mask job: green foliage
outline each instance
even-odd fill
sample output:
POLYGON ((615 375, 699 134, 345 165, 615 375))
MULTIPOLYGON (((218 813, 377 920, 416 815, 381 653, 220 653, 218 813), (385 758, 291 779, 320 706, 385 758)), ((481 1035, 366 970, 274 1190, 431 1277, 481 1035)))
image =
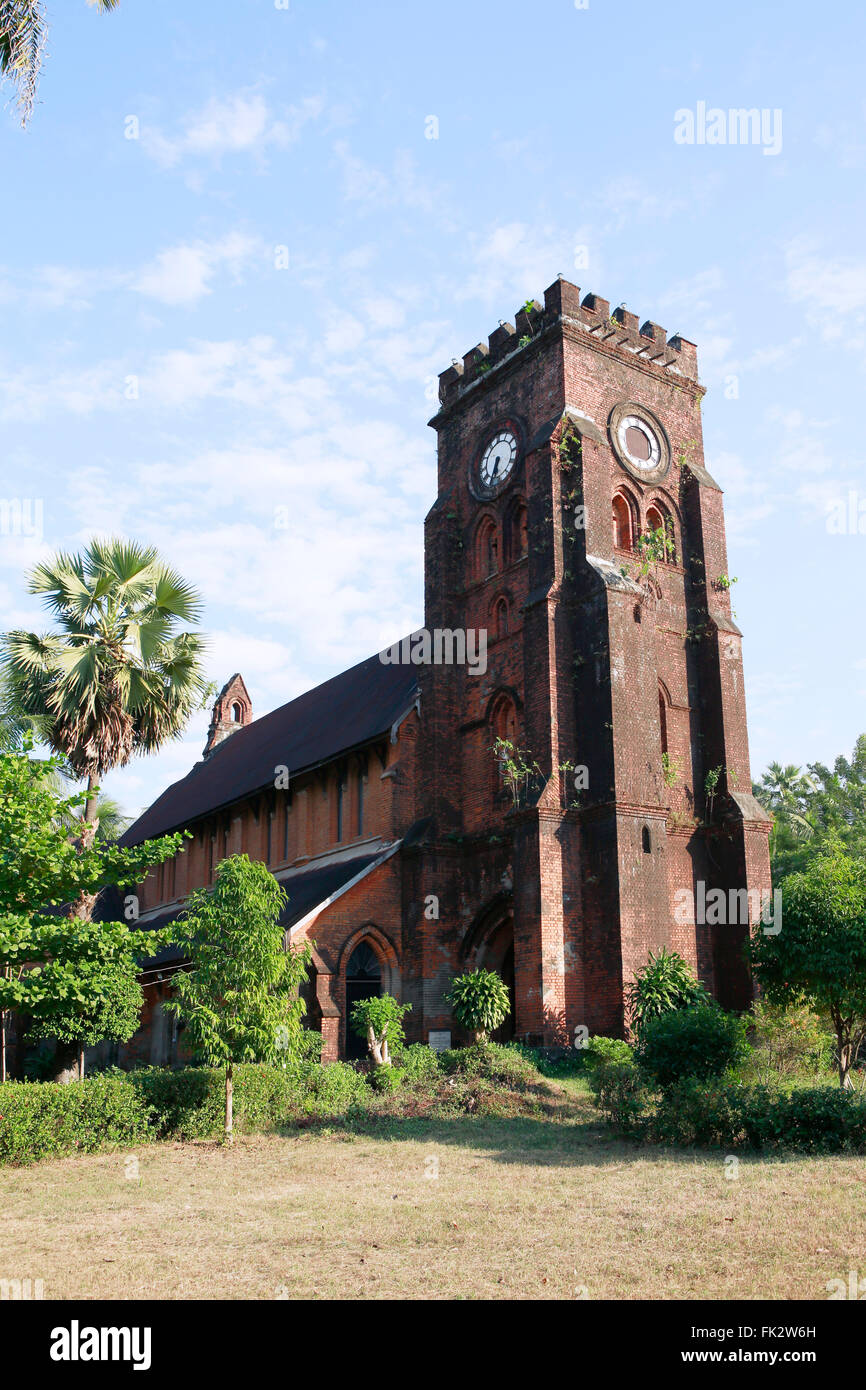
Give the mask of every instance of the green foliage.
POLYGON ((414 1044, 403 1048, 394 1054, 394 1061, 404 1072, 408 1084, 423 1084, 432 1080, 440 1075, 439 1054, 425 1044, 414 1044))
POLYGON ((539 1080, 537 1070, 532 1061, 518 1048, 512 1045, 504 1046, 487 1041, 479 1041, 471 1046, 448 1050, 439 1055, 440 1064, 447 1075, 468 1079, 486 1080, 497 1086, 517 1091, 525 1090, 539 1080))
POLYGON ((672 759, 667 752, 663 752, 661 756, 663 776, 663 780, 666 787, 671 788, 675 786, 679 778, 682 767, 682 759, 678 758, 672 759))
POLYGON ((369 1091, 364 1075, 349 1064, 338 1062, 333 1062, 319 1068, 316 1076, 311 1079, 309 1091, 301 1104, 308 1113, 325 1116, 343 1114, 357 1106, 363 1105, 368 1097, 369 1091))
POLYGON ((748 1126, 747 1119, 749 1094, 742 1085, 728 1078, 684 1076, 672 1082, 665 1090, 653 1115, 645 1121, 645 1133, 656 1142, 681 1146, 713 1147, 719 1145, 734 1147, 748 1143, 748 1126))
POLYGON ((838 843, 830 843, 813 858, 806 870, 788 876, 782 883, 783 928, 773 936, 756 929, 749 947, 754 970, 767 1000, 782 1006, 806 1004, 829 1015, 836 1035, 840 1085, 847 1085, 848 1074, 866 1034, 866 861, 848 856, 838 843))
POLYGON ((637 1137, 645 1128, 647 1107, 650 1100, 650 1090, 645 1077, 633 1063, 610 1060, 602 1060, 591 1070, 589 1078, 597 1106, 611 1125, 619 1132, 637 1137))
POLYGON ((239 854, 223 860, 217 867, 214 887, 193 893, 187 908, 171 929, 173 941, 188 954, 193 968, 174 977, 175 996, 165 1006, 187 1022, 191 1044, 212 1065, 228 1065, 234 1062, 278 1062, 300 1046, 304 1001, 297 995, 311 957, 310 947, 284 950, 284 932, 278 920, 287 896, 264 864, 239 854))
POLYGON ((3 637, 3 682, 13 692, 23 713, 35 719, 41 738, 65 759, 76 775, 90 781, 117 766, 124 766, 134 754, 154 751, 181 734, 191 714, 201 706, 208 690, 202 666, 203 641, 196 632, 178 626, 197 622, 202 608, 198 594, 149 547, 118 539, 91 541, 80 556, 61 553, 36 568, 29 577, 29 591, 43 598, 59 626, 48 635, 14 630, 3 637))
POLYGON ((486 1041, 489 1035, 501 1025, 510 1012, 510 999, 507 987, 496 972, 479 968, 472 972, 454 978, 445 998, 450 1002, 455 1018, 460 1025, 473 1033, 476 1042, 486 1041))
POLYGON ((665 1087, 684 1077, 708 1078, 721 1075, 746 1059, 750 1051, 746 1036, 746 1023, 735 1015, 725 1013, 714 1004, 698 1004, 686 1009, 675 1010, 645 1023, 635 1055, 639 1068, 659 1085, 665 1087))
MULTIPOLYGON (((68 952, 63 960, 53 959, 47 961, 41 973, 41 987, 52 992, 43 998, 40 1014, 29 1031, 29 1037, 36 1039, 55 1038, 59 1043, 81 1048, 91 1047, 106 1039, 120 1043, 128 1041, 139 1027, 145 997, 137 979, 139 966, 129 951, 128 941, 115 935, 116 924, 103 924, 81 923, 74 939, 74 960, 68 952), (89 957, 83 953, 87 947, 94 953, 89 957)), ((120 927, 124 937, 128 937, 127 928, 120 927)))
POLYGON ((374 1067, 368 1074, 367 1080, 374 1090, 383 1093, 391 1093, 398 1089, 402 1082, 405 1074, 402 1068, 393 1065, 374 1067))
POLYGON ((53 1036, 84 1047, 109 1037, 124 1042, 137 1028, 142 995, 135 981, 136 963, 166 944, 166 934, 132 930, 127 923, 94 923, 73 915, 80 904, 92 902, 102 885, 114 884, 123 889, 134 888, 150 868, 181 850, 184 835, 170 835, 130 849, 99 839, 86 847, 68 829, 85 795, 64 796, 58 789, 59 760, 31 758, 32 736, 25 735, 21 751, 0 753, 0 1011, 17 1010, 34 1016, 34 1036, 53 1036))
POLYGON ((400 1049, 404 1041, 403 1018, 412 1009, 410 1004, 401 1005, 393 996, 385 994, 358 1001, 353 1007, 349 1020, 353 1033, 367 1041, 370 1054, 377 1067, 391 1065, 391 1051, 400 1049))
POLYGON ((831 768, 821 763, 809 764, 806 773, 796 766, 771 763, 759 782, 753 785, 752 792, 772 816, 773 824, 770 841, 771 860, 775 878, 806 868, 813 857, 833 841, 839 842, 854 857, 866 858, 866 735, 860 735, 850 760, 839 756, 831 768))
POLYGON ((532 758, 529 751, 518 747, 513 741, 496 736, 492 748, 499 770, 501 780, 510 793, 514 810, 527 803, 532 789, 543 784, 543 775, 537 762, 532 758))
POLYGON ((633 1061, 634 1055, 633 1048, 623 1040, 601 1036, 596 1036, 589 1039, 586 1046, 583 1050, 587 1066, 592 1067, 605 1063, 627 1064, 633 1061))
POLYGON ((866 1103, 834 1086, 784 1092, 761 1086, 745 1086, 731 1078, 702 1081, 691 1077, 682 1079, 666 1090, 655 1113, 647 1123, 646 1132, 656 1142, 688 1146, 736 1148, 745 1147, 761 1151, 795 1151, 813 1154, 866 1151, 866 1103))
POLYGON ((127 1078, 105 1074, 67 1085, 10 1082, 0 1085, 0 1162, 25 1165, 47 1158, 86 1153, 144 1142, 150 1136, 148 1108, 127 1078))
POLYGON ((796 1077, 828 1070, 833 1064, 833 1035, 818 1016, 805 1005, 786 1007, 762 999, 755 1001, 751 1026, 752 1055, 749 1061, 749 1073, 766 1084, 788 1080, 796 1077))
POLYGON ((662 946, 656 953, 650 950, 647 963, 625 991, 626 1009, 631 1030, 636 1036, 640 1035, 646 1023, 669 1012, 690 1007, 697 1003, 707 1002, 709 998, 704 987, 696 978, 681 955, 662 946))

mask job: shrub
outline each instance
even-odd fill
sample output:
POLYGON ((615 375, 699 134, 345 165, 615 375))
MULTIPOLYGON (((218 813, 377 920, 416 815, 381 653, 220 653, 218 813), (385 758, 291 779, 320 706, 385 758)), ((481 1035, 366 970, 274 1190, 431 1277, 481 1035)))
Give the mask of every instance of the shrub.
POLYGON ((787 1008, 760 999, 754 1006, 751 1031, 754 1048, 749 1069, 766 1084, 773 1079, 784 1080, 806 1073, 830 1070, 834 1057, 834 1035, 826 1029, 819 1017, 806 1005, 787 1008))
POLYGON ((142 1143, 152 1136, 147 1103, 127 1078, 116 1075, 102 1075, 68 1084, 7 1082, 0 1086, 0 1162, 28 1165, 42 1159, 142 1143))
POLYGON ((653 1141, 682 1146, 716 1146, 735 1147, 749 1141, 750 1129, 748 1116, 751 1095, 748 1089, 729 1079, 712 1078, 700 1080, 693 1075, 676 1080, 664 1091, 649 1128, 653 1141))
POLYGON ((424 1044, 414 1044, 407 1047, 403 1047, 394 1059, 396 1064, 404 1070, 406 1082, 413 1085, 421 1085, 434 1080, 441 1075, 441 1070, 438 1053, 424 1044))
POLYGON ((591 1069, 590 1082, 595 1098, 596 1105, 608 1121, 619 1131, 631 1135, 638 1135, 644 1130, 647 1120, 647 1110, 651 1098, 645 1077, 633 1063, 601 1060, 591 1069))
POLYGON ((398 1089, 406 1075, 403 1069, 392 1064, 388 1066, 375 1067, 367 1075, 367 1081, 374 1090, 381 1093, 390 1093, 398 1089))
POLYGON ((537 1070, 530 1059, 522 1054, 516 1047, 500 1045, 488 1042, 479 1042, 468 1047, 450 1050, 440 1054, 441 1067, 448 1074, 467 1079, 488 1081, 498 1086, 516 1091, 525 1090, 538 1081, 537 1070))
POLYGON ((464 1028, 471 1032, 476 1043, 487 1042, 490 1033, 501 1026, 510 1011, 510 997, 506 985, 496 972, 479 968, 474 971, 452 979, 451 989, 444 995, 451 1004, 455 1019, 464 1028))
POLYGON ((675 1083, 665 1091, 647 1130, 652 1140, 686 1146, 748 1147, 759 1150, 791 1150, 809 1153, 866 1152, 866 1102, 834 1086, 781 1092, 765 1086, 748 1086, 729 1078, 700 1081, 693 1077, 675 1083))
POLYGON ((782 1094, 774 1094, 766 1088, 754 1088, 746 1116, 749 1142, 756 1148, 788 1148, 811 1153, 823 1153, 866 1150, 866 1102, 850 1093, 834 1086, 797 1090, 782 1094))
POLYGON ((626 1008, 632 1032, 638 1037, 647 1023, 668 1013, 709 1002, 709 997, 703 985, 698 981, 683 958, 677 953, 662 946, 656 954, 650 950, 647 963, 626 990, 626 1008))
POLYGON ((610 1062, 626 1064, 632 1062, 634 1057, 633 1048, 627 1043, 620 1039, 597 1036, 589 1039, 583 1051, 587 1066, 592 1067, 604 1062, 610 1062))
POLYGON ((663 1087, 688 1076, 704 1079, 722 1074, 749 1056, 745 1022, 712 1004, 677 1010, 648 1021, 643 1027, 635 1056, 640 1069, 663 1087))
POLYGON ((302 1100, 304 1111, 320 1115, 332 1115, 343 1114, 354 1106, 363 1104, 367 1096, 367 1085, 364 1075, 349 1064, 341 1062, 333 1062, 322 1066, 311 1081, 309 1089, 302 1100))

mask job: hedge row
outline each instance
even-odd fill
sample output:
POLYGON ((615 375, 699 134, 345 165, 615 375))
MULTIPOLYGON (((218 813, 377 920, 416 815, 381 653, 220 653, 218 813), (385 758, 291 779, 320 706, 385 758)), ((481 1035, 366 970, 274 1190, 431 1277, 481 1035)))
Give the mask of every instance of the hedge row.
MULTIPOLYGON (((219 1136, 224 1122, 224 1074, 217 1069, 189 1068, 175 1072, 150 1067, 128 1073, 106 1073, 68 1084, 11 1082, 0 1085, 0 1163, 29 1164, 46 1158, 88 1153, 162 1139, 186 1140, 219 1136)), ((252 1132, 291 1123, 304 1114, 337 1115, 362 1102, 368 1093, 364 1076, 349 1065, 334 1063, 327 1066, 310 1065, 292 1070, 262 1065, 237 1065, 234 1070, 234 1117, 237 1130, 252 1132)))
POLYGON ((746 1085, 732 1077, 705 1079, 686 1077, 666 1087, 659 1095, 653 1091, 645 1076, 635 1065, 610 1063, 597 1069, 594 1082, 597 1104, 607 1119, 622 1132, 646 1141, 683 1146, 749 1148, 759 1151, 790 1150, 811 1153, 866 1153, 866 1101, 854 1093, 831 1086, 783 1091, 760 1085, 746 1085))

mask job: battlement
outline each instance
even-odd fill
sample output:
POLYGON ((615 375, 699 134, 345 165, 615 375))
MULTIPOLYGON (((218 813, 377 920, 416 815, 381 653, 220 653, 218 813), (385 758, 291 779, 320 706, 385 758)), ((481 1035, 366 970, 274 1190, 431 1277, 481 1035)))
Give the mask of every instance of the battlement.
POLYGON ((648 319, 639 328, 639 317, 622 307, 610 311, 610 302, 592 293, 587 293, 581 302, 579 288, 560 276, 545 292, 543 306, 536 300, 529 301, 516 312, 514 325, 503 320, 490 335, 488 342, 481 342, 464 355, 462 363, 455 359, 447 370, 439 375, 439 400, 444 406, 456 399, 473 383, 516 353, 528 347, 555 323, 564 322, 578 328, 607 348, 617 349, 697 383, 697 360, 696 345, 678 334, 668 339, 663 328, 648 319))

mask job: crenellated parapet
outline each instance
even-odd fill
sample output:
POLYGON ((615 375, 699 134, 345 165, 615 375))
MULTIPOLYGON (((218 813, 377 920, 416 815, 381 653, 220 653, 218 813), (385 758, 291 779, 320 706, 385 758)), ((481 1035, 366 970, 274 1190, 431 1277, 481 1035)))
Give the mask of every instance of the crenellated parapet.
POLYGON ((698 385, 696 345, 678 334, 668 339, 664 328, 649 320, 640 325, 639 317, 621 306, 611 312, 610 302, 593 293, 587 293, 581 301, 581 290, 560 276, 545 292, 543 305, 536 300, 528 301, 516 312, 514 324, 504 321, 491 333, 488 342, 480 342, 439 376, 439 400, 443 406, 460 397, 471 385, 497 368, 501 363, 527 348, 555 324, 566 324, 585 333, 608 351, 612 350, 636 357, 658 369, 683 377, 698 385))

